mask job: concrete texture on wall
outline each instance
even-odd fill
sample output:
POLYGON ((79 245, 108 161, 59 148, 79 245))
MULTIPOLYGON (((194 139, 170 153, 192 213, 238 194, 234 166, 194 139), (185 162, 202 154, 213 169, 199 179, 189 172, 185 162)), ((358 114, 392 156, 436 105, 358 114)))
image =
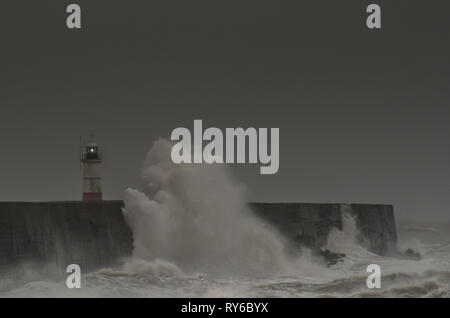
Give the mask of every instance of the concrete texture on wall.
MULTIPOLYGON (((131 255, 133 248, 133 236, 123 217, 121 209, 122 201, 112 201, 90 202, 77 201, 75 202, 0 202, 0 269, 9 268, 26 263, 53 266, 64 271, 68 264, 75 263, 80 265, 85 272, 104 266, 110 266, 131 255)), ((382 255, 395 253, 397 240, 395 220, 392 205, 376 205, 354 204, 350 205, 336 204, 272 203, 251 203, 255 213, 270 223, 292 242, 296 245, 304 245, 320 249, 325 245, 330 231, 334 228, 342 229, 342 212, 348 212, 354 215, 359 232, 359 239, 369 250, 382 255)))
POLYGON ((343 213, 347 213, 353 217, 355 221, 357 230, 356 237, 358 243, 375 253, 382 255, 391 255, 396 253, 397 239, 396 224, 392 205, 368 204, 325 204, 303 203, 252 203, 255 213, 273 225, 292 242, 297 245, 315 248, 324 248, 327 242, 330 231, 334 228, 341 230, 343 229, 343 213))
POLYGON ((123 218, 121 210, 122 201, 80 202, 41 202, 37 203, 5 202, 0 203, 0 267, 10 267, 21 263, 44 264, 65 270, 67 265, 73 263, 79 264, 85 272, 102 266, 112 264, 124 256, 132 255, 132 234, 123 218))

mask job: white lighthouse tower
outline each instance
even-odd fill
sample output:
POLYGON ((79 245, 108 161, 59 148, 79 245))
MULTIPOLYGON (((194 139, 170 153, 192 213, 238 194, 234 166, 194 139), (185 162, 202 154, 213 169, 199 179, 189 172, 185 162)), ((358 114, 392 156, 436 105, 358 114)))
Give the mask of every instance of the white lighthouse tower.
POLYGON ((94 135, 91 135, 91 140, 86 146, 85 150, 81 152, 81 160, 83 167, 83 192, 82 197, 83 201, 102 201, 101 174, 100 168, 102 161, 102 155, 99 151, 99 147, 94 141, 94 135))

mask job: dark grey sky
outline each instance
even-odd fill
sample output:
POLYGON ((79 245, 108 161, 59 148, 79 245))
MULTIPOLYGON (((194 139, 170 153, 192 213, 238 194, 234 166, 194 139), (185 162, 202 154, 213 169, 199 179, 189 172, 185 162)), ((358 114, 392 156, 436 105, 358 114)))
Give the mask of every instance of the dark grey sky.
POLYGON ((139 185, 139 173, 144 156, 156 138, 169 135, 178 126, 192 127, 194 119, 203 119, 205 126, 228 127, 280 127, 280 172, 272 176, 260 176, 258 166, 251 165, 235 169, 239 177, 248 187, 253 200, 280 201, 393 203, 400 218, 412 217, 450 219, 450 126, 449 86, 450 82, 450 1, 371 1, 382 5, 382 31, 370 31, 365 26, 367 1, 249 1, 171 0, 157 1, 72 1, 82 6, 82 31, 68 30, 65 25, 67 0, 39 1, 2 0, 0 4, 0 146, 0 200, 60 200, 81 198, 81 186, 78 156, 78 135, 95 132, 104 153, 104 194, 107 199, 120 199, 124 188, 139 185))

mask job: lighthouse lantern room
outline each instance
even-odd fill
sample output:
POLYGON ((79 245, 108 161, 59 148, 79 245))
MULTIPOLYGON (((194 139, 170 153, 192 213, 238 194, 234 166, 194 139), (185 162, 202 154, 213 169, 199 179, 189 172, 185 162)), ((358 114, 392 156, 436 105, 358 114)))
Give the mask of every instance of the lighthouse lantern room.
POLYGON ((101 174, 100 168, 102 161, 102 155, 99 151, 99 147, 94 141, 94 137, 95 136, 91 135, 91 140, 85 147, 84 151, 81 151, 81 160, 83 167, 83 192, 82 197, 83 201, 102 201, 101 174))

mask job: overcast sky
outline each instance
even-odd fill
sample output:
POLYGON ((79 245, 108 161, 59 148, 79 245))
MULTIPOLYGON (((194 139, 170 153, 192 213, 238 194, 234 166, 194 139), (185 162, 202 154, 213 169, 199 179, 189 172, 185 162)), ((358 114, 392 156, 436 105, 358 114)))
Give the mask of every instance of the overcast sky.
POLYGON ((144 157, 157 137, 168 137, 174 128, 182 126, 192 128, 194 119, 202 119, 205 127, 280 127, 280 169, 277 175, 260 175, 258 165, 248 165, 234 169, 240 180, 248 186, 251 200, 270 201, 393 203, 399 218, 450 219, 450 102, 450 5, 449 1, 374 1, 382 6, 382 30, 368 30, 365 25, 367 1, 268 1, 256 0, 198 1, 194 0, 128 1, 74 1, 82 7, 82 30, 68 30, 65 25, 67 0, 39 1, 2 0, 0 4, 0 146, 0 200, 60 200, 81 199, 81 185, 78 151, 78 136, 94 132, 104 154, 104 198, 121 200, 123 191, 128 186, 140 186, 139 175, 144 157))

